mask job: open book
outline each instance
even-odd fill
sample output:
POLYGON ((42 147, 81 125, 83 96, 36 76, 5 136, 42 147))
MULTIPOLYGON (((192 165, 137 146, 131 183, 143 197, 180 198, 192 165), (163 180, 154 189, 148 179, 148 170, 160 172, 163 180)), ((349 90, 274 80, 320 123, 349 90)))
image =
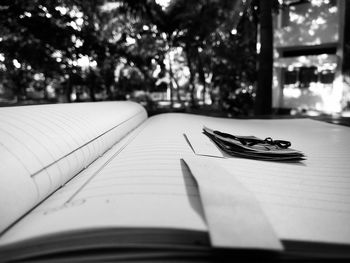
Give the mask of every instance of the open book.
POLYGON ((253 194, 276 234, 284 246, 284 251, 278 252, 278 256, 350 257, 350 128, 305 119, 259 120, 243 120, 216 118, 176 113, 164 114, 148 118, 146 112, 140 105, 130 102, 89 103, 11 107, 0 109, 0 261, 21 260, 57 261, 126 259, 207 259, 212 257, 215 250, 210 241, 207 223, 196 181, 181 160, 190 158, 222 168, 253 194), (305 153, 307 159, 299 163, 282 163, 196 154, 183 134, 191 138, 201 138, 203 126, 238 134, 287 139, 292 142, 293 147, 305 153))

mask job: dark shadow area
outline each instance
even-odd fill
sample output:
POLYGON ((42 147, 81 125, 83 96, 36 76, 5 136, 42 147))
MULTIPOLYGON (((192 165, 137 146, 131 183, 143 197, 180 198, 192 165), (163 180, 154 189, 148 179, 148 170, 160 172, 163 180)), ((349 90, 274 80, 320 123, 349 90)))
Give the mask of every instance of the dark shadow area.
POLYGON ((199 192, 198 185, 195 179, 191 173, 185 162, 181 159, 180 161, 181 165, 181 168, 184 180, 188 199, 190 204, 194 210, 195 211, 202 217, 203 221, 205 221, 204 214, 203 205, 202 207, 201 201, 199 197, 199 192))

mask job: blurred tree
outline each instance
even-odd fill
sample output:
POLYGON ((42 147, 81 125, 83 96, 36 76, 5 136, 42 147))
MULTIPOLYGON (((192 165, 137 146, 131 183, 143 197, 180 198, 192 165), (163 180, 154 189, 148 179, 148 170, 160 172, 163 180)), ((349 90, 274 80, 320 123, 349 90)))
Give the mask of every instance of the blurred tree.
MULTIPOLYGON (((189 72, 189 78, 188 82, 192 100, 192 104, 195 105, 195 95, 197 83, 202 87, 202 96, 203 100, 207 89, 210 85, 209 81, 213 74, 213 60, 220 61, 216 57, 217 53, 223 53, 220 49, 220 43, 226 42, 234 40, 231 36, 231 32, 236 26, 244 7, 242 1, 222 1, 206 0, 196 1, 172 0, 169 6, 163 8, 154 1, 124 1, 124 5, 131 13, 136 14, 142 17, 144 21, 150 21, 155 27, 157 32, 163 39, 163 45, 157 50, 162 50, 163 54, 160 58, 165 59, 173 49, 178 47, 182 48, 186 57, 187 65, 189 72)), ((171 88, 173 83, 178 88, 176 75, 173 71, 173 68, 170 63, 167 68, 171 81, 169 81, 171 88)), ((236 42, 227 45, 226 52, 222 56, 230 56, 234 50, 236 42)), ((239 64, 233 60, 226 60, 227 64, 239 64)), ((162 65, 162 61, 157 61, 158 65, 162 65)), ((234 89, 234 84, 230 87, 234 89)), ((248 4, 249 0, 244 3, 248 4)), ((255 64, 251 65, 255 68, 255 64)), ((230 71, 226 71, 228 75, 230 71)))
MULTIPOLYGON (((1 34, 0 49, 0 53, 4 54, 4 62, 8 75, 16 78, 17 72, 27 72, 28 76, 35 72, 40 72, 45 74, 45 79, 57 75, 69 75, 76 70, 76 66, 71 62, 77 57, 76 46, 76 40, 79 34, 80 26, 77 22, 76 14, 79 12, 76 6, 79 1, 47 1, 36 0, 30 1, 19 1, 21 0, 9 1, 5 0, 0 3, 0 30, 1 34)), ((16 94, 19 99, 24 98, 23 94, 19 94, 19 90, 25 90, 30 82, 26 81, 17 85, 16 94)))
MULTIPOLYGON (((226 87, 230 87, 233 91, 235 87, 232 80, 230 85, 225 79, 230 79, 236 75, 233 69, 224 71, 217 71, 217 67, 231 66, 235 67, 240 63, 233 58, 232 53, 238 54, 236 51, 238 47, 237 44, 239 38, 235 38, 237 24, 243 14, 244 6, 242 1, 187 1, 181 0, 172 2, 167 11, 168 18, 171 22, 174 38, 173 40, 174 44, 183 47, 186 53, 186 57, 190 74, 189 83, 192 96, 192 104, 194 104, 195 81, 198 80, 202 88, 202 99, 204 100, 207 89, 219 85, 223 91, 226 87)), ((248 5, 249 0, 244 3, 248 5)))
MULTIPOLYGON (((166 85, 177 91, 176 96, 181 99, 180 90, 189 87, 194 105, 200 88, 203 100, 210 89, 213 100, 217 89, 223 94, 229 94, 242 87, 238 83, 246 82, 250 84, 255 81, 255 33, 251 34, 253 20, 251 15, 243 15, 243 1, 230 1, 204 0, 194 1, 174 0, 166 7, 159 5, 155 0, 123 0, 109 1, 105 0, 83 1, 54 0, 50 1, 36 0, 30 2, 4 0, 0 4, 0 52, 3 56, 7 77, 12 76, 14 86, 18 87, 15 92, 18 98, 25 98, 25 92, 30 83, 26 78, 34 80, 35 74, 43 74, 45 81, 61 82, 63 89, 57 92, 66 94, 66 100, 70 101, 74 94, 79 101, 86 88, 91 100, 104 98, 99 95, 105 93, 108 99, 120 98, 132 89, 154 90, 158 79, 167 78, 166 85), (245 21, 236 28, 240 17, 245 21), (24 84, 17 81, 20 73, 24 84)), ((42 85, 44 91, 47 83, 42 85)), ((251 1, 244 1, 246 5, 251 1)))
MULTIPOLYGON (((256 19, 250 7, 241 17, 240 22, 236 28, 229 27, 230 25, 226 24, 214 34, 212 34, 209 56, 213 73, 212 78, 212 84, 219 89, 219 105, 231 104, 235 104, 234 100, 235 100, 239 92, 249 93, 251 97, 256 80, 256 62, 257 58, 256 47, 256 19)), ((251 98, 246 102, 251 105, 251 98)), ((230 105, 231 111, 234 111, 230 105)), ((235 114, 240 112, 231 112, 235 114)))

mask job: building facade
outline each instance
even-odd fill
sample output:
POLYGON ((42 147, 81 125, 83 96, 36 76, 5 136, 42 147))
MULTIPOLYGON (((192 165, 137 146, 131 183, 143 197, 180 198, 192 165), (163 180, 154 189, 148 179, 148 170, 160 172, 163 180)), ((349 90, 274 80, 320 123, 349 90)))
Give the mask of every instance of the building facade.
POLYGON ((341 68, 343 56, 343 47, 345 12, 344 13, 345 0, 284 0, 284 7, 279 13, 274 16, 274 66, 273 89, 273 107, 286 110, 290 109, 303 112, 334 113, 340 113, 344 108, 344 99, 346 100, 348 89, 344 83, 341 68))

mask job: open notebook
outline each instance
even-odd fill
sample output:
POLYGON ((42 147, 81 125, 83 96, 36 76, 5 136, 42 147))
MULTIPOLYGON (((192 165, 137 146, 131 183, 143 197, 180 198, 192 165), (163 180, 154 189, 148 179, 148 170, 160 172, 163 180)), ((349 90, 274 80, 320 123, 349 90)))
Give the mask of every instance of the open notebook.
POLYGON ((181 160, 189 158, 224 169, 254 195, 277 236, 284 244, 284 251, 275 253, 280 257, 350 257, 350 129, 307 119, 257 120, 224 119, 184 114, 164 114, 148 118, 146 112, 139 104, 129 102, 89 103, 0 108, 0 261, 23 259, 45 261, 51 259, 55 261, 127 259, 178 259, 210 259, 215 251, 208 234, 208 228, 196 181, 181 160), (293 147, 303 152, 308 158, 300 163, 281 163, 235 158, 221 158, 195 154, 183 134, 203 136, 202 131, 203 125, 236 134, 288 139, 292 142, 293 147))

